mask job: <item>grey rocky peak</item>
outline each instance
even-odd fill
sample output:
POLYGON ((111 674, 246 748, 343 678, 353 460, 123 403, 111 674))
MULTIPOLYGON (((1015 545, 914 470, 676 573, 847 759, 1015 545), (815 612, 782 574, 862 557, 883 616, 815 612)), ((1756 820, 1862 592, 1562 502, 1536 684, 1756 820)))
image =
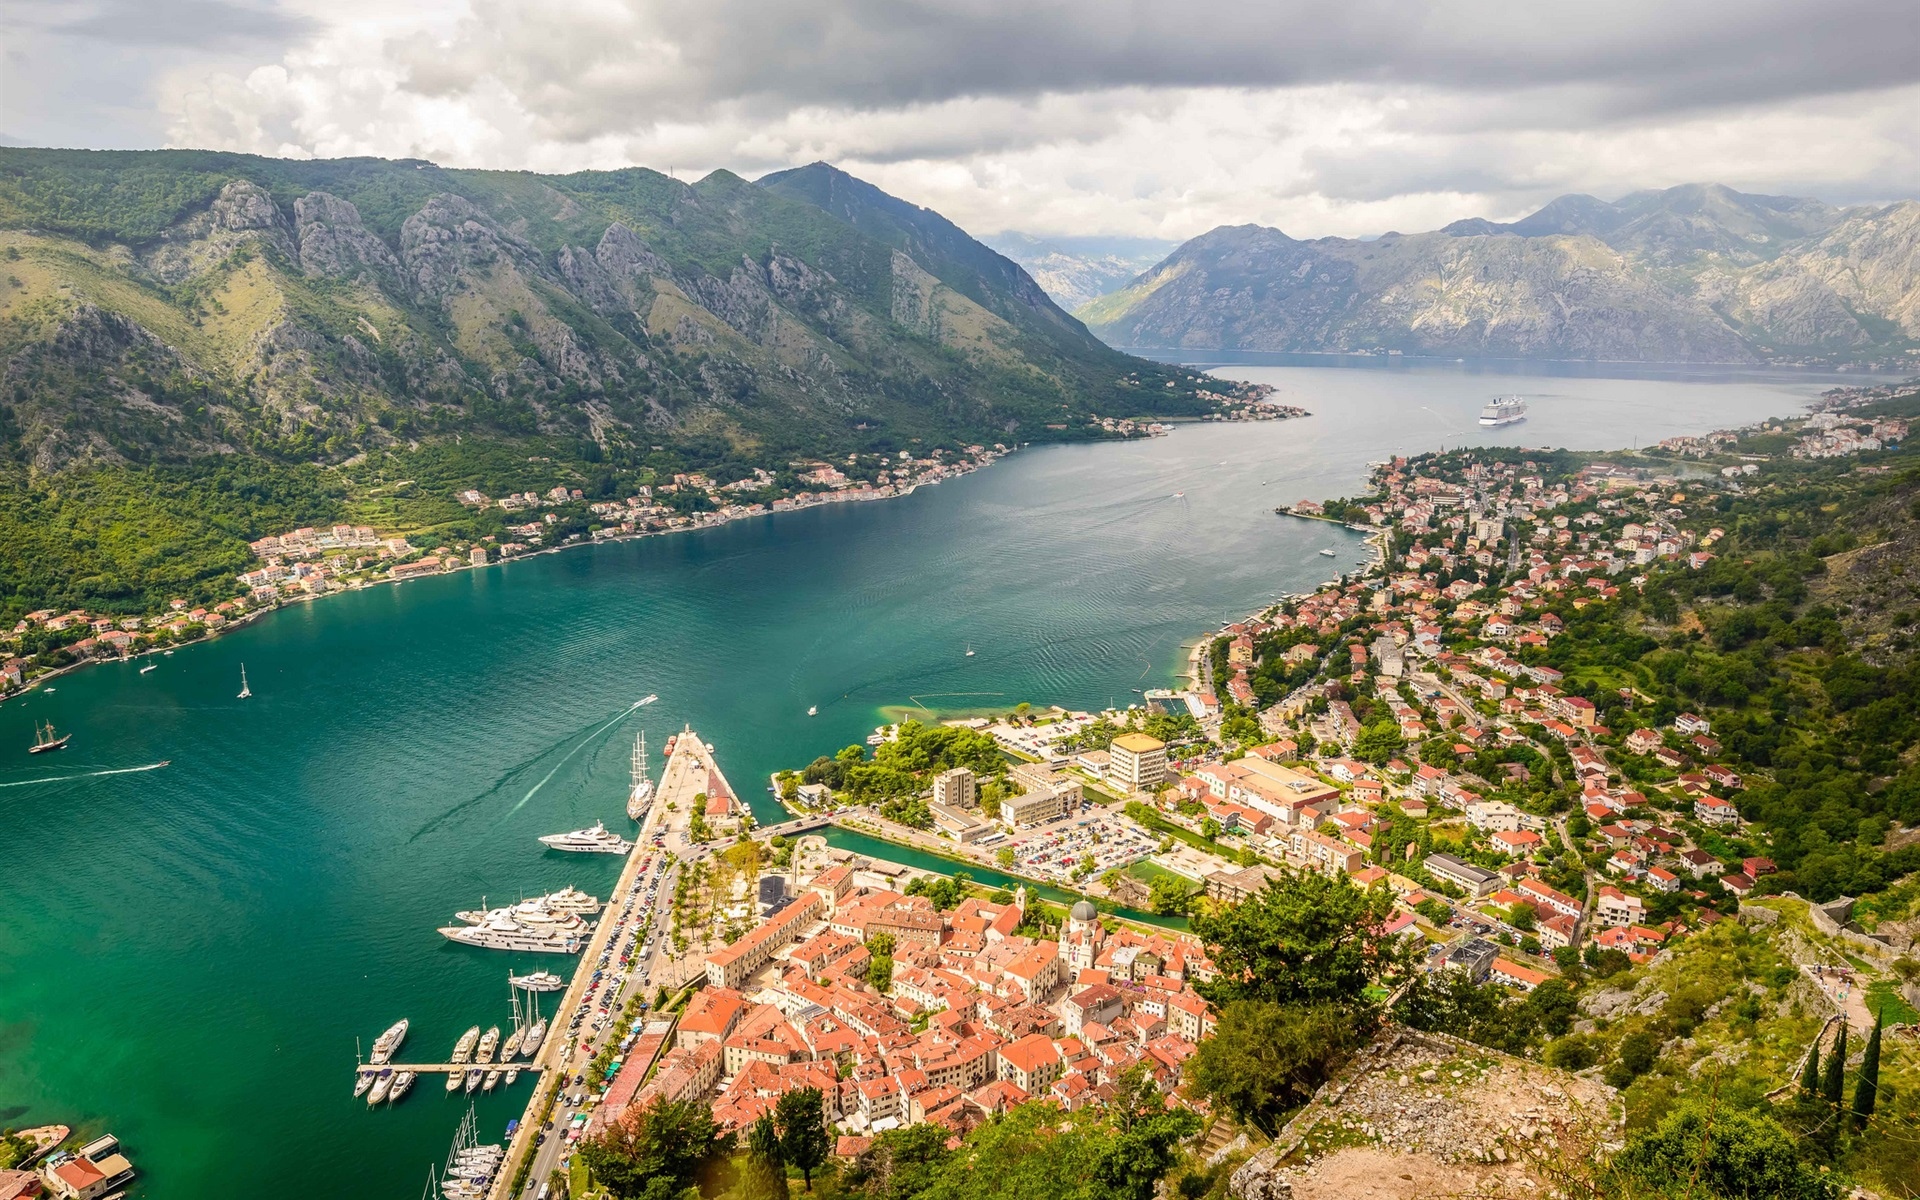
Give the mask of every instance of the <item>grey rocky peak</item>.
POLYGON ((383 283, 397 281, 400 275, 400 261, 386 243, 364 225, 357 207, 348 201, 325 192, 316 191, 294 201, 295 227, 302 267, 307 273, 346 279, 369 271, 383 283))

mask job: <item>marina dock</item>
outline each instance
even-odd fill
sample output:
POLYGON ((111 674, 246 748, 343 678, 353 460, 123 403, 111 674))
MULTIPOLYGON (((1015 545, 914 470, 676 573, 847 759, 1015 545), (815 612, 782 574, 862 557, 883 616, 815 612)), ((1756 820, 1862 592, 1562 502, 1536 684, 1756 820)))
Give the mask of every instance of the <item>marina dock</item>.
MULTIPOLYGON (((502 1169, 490 1188, 488 1200, 509 1200, 520 1165, 531 1154, 554 1147, 553 1141, 537 1149, 534 1144, 550 1087, 559 1087, 574 1072, 577 1038, 567 1032, 574 1016, 588 1005, 587 988, 598 958, 625 928, 616 918, 645 862, 656 851, 650 843, 675 817, 683 821, 692 812, 694 795, 709 790, 709 778, 726 786, 709 749, 690 729, 678 734, 655 796, 635 837, 633 847, 552 1018, 551 1032, 531 1064, 541 1072, 540 1082, 532 1091, 519 1126, 509 1145, 502 1169)), ((634 914, 632 920, 642 920, 654 910, 650 908, 634 914)))

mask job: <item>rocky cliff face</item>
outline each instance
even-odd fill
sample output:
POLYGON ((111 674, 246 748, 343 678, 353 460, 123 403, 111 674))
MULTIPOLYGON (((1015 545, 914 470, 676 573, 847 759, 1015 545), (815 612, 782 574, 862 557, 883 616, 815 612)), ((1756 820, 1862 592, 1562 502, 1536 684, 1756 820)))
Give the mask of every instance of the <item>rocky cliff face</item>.
POLYGON ((1816 201, 1745 195, 1720 187, 1690 186, 1609 203, 1585 196, 1562 197, 1520 223, 1463 221, 1431 234, 1303 241, 1257 226, 1222 227, 1191 241, 1125 287, 1078 310, 1091 329, 1115 345, 1145 347, 1279 351, 1401 350, 1405 353, 1526 358, 1748 362, 1781 355, 1891 353, 1920 347, 1920 203, 1841 212, 1816 201))
POLYGON ((1180 374, 1115 354, 1054 305, 1023 271, 941 218, 822 165, 755 185, 722 172, 690 187, 643 170, 550 178, 444 171, 419 163, 296 163, 194 152, 80 153, 0 149, 0 344, 0 455, 50 470, 73 464, 179 458, 240 447, 321 460, 404 439, 466 431, 570 438, 611 454, 683 434, 820 452, 848 439, 855 425, 904 441, 977 437, 1078 411, 1137 407, 1146 389, 1118 390, 1129 373, 1180 374))

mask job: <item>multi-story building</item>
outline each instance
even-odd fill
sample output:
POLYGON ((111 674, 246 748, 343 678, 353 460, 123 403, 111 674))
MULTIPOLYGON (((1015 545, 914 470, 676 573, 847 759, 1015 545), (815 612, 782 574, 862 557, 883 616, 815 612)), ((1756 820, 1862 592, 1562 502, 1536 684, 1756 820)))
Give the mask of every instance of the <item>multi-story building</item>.
POLYGON ((1107 776, 1109 781, 1132 792, 1149 791, 1163 783, 1167 775, 1165 743, 1144 733, 1128 733, 1115 738, 1109 747, 1110 764, 1107 776))
POLYGON ((972 771, 964 767, 955 767, 936 776, 933 783, 933 801, 951 808, 966 809, 975 807, 978 802, 977 781, 972 771))
POLYGON ((823 915, 823 902, 819 892, 810 892, 733 943, 708 955, 704 967, 710 986, 737 989, 772 958, 773 953, 790 943, 799 931, 823 915))

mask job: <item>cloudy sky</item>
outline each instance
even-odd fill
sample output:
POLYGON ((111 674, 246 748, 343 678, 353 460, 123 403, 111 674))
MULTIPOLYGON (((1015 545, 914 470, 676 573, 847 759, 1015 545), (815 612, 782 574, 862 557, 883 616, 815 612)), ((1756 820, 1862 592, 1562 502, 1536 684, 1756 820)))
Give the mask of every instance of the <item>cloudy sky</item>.
POLYGON ((1920 5, 1911 0, 1254 0, 399 0, 0 0, 0 138, 14 144, 130 148, 189 145, 287 156, 404 155, 451 165, 559 171, 644 164, 690 179, 720 166, 750 176, 823 158, 980 231, 1188 237, 1222 223, 1261 222, 1301 236, 1426 229, 1466 215, 1512 218, 1567 190, 1606 195, 1697 180, 1857 203, 1920 196, 1920 5))

